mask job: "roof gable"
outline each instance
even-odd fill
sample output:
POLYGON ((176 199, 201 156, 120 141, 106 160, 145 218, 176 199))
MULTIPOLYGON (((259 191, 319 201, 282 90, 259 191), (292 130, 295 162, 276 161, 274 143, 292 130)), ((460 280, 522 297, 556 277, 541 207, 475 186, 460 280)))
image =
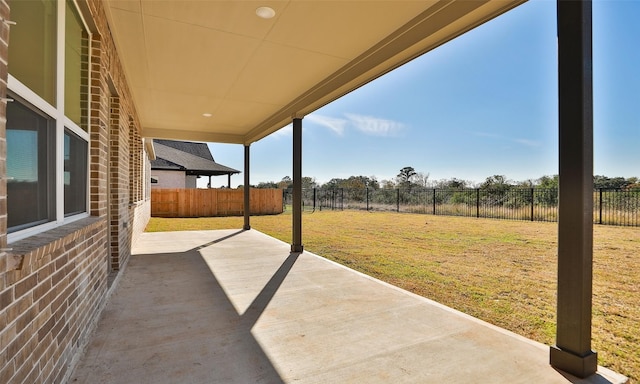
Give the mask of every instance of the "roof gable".
POLYGON ((202 175, 212 175, 210 176, 240 173, 238 170, 219 164, 214 161, 206 143, 181 142, 166 140, 154 140, 154 146, 156 154, 156 159, 151 162, 151 169, 176 170, 183 170, 191 174, 202 175))

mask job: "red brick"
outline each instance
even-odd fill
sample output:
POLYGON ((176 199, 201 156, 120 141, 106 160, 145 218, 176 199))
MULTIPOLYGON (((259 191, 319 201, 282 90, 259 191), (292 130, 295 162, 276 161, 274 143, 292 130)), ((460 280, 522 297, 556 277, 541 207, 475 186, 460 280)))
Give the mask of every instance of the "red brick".
POLYGON ((31 294, 29 294, 15 300, 14 303, 9 306, 6 311, 7 317, 7 323, 11 323, 19 316, 23 313, 28 310, 28 309, 33 303, 31 294))
POLYGON ((23 296, 27 292, 36 286, 37 282, 37 276, 36 274, 32 274, 26 278, 16 284, 15 289, 15 297, 17 298, 23 296))
POLYGON ((63 270, 59 270, 61 271, 58 271, 52 275, 51 280, 52 286, 56 287, 64 278, 65 276, 65 271, 63 270))
POLYGON ((36 364, 26 378, 25 377, 24 383, 35 383, 38 381, 36 380, 40 373, 37 364, 36 364))
POLYGON ((11 288, 7 289, 1 293, 0 294, 0 309, 3 309, 2 310, 6 308, 12 303, 14 298, 13 293, 13 287, 9 287, 11 288))
POLYGON ((41 282, 48 278, 54 271, 56 267, 52 264, 48 264, 39 269, 37 273, 38 277, 38 281, 41 282))
POLYGON ((14 367, 15 367, 13 362, 9 362, 9 363, 0 368, 0 383, 10 383, 11 381, 12 376, 14 375, 15 371, 14 367))
POLYGON ((17 368, 14 376, 12 380, 16 383, 24 383, 27 377, 33 369, 36 369, 37 365, 32 365, 28 363, 26 363, 21 366, 17 368))
POLYGON ((42 282, 34 289, 33 294, 35 298, 39 298, 45 296, 48 291, 52 289, 51 279, 49 278, 42 282))
POLYGON ((37 313, 37 308, 35 307, 31 307, 30 309, 25 312, 20 316, 17 319, 16 327, 16 331, 19 333, 24 329, 26 328, 28 324, 32 322, 35 317, 37 313))
POLYGON ((39 342, 44 341, 46 337, 51 335, 50 334, 51 330, 55 324, 55 318, 51 317, 45 324, 43 327, 38 330, 38 340, 39 342))

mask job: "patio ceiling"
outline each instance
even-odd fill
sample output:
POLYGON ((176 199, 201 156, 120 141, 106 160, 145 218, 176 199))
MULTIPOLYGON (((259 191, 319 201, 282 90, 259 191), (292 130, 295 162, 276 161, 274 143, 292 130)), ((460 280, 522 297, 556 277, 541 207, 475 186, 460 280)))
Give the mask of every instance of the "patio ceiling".
POLYGON ((227 143, 250 144, 289 124, 293 117, 301 117, 428 51, 520 4, 526 0, 483 0, 343 1, 180 1, 110 0, 105 2, 110 25, 129 83, 145 137, 227 143), (256 16, 256 8, 270 6, 276 13, 270 20, 256 16))

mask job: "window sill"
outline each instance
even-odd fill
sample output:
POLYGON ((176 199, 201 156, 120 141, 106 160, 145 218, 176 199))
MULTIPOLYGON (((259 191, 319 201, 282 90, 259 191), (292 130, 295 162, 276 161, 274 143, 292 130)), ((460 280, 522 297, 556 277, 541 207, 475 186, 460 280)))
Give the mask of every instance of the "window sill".
POLYGON ((104 218, 94 217, 92 216, 75 221, 12 243, 5 252, 4 257, 6 257, 6 267, 5 272, 22 270, 26 267, 36 263, 40 259, 44 257, 50 250, 64 246, 65 240, 72 237, 71 235, 79 231, 91 229, 99 223, 105 220, 104 218))

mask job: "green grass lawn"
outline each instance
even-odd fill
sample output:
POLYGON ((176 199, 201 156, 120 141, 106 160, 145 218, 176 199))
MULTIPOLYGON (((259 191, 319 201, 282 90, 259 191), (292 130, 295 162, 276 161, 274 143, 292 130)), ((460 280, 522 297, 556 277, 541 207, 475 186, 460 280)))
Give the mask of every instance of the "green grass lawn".
MULTIPOLYGON (((323 211, 303 214, 303 244, 307 250, 529 338, 553 345, 555 334, 557 223, 551 223, 389 213, 372 213, 361 211, 323 211)), ((599 363, 631 378, 631 383, 640 381, 640 228, 605 226, 594 226, 593 349, 599 353, 599 363)), ((222 217, 218 218, 179 219, 152 218, 146 231, 164 231, 242 228, 243 217, 222 217)), ((286 242, 291 242, 291 214, 251 217, 251 227, 286 242)))

